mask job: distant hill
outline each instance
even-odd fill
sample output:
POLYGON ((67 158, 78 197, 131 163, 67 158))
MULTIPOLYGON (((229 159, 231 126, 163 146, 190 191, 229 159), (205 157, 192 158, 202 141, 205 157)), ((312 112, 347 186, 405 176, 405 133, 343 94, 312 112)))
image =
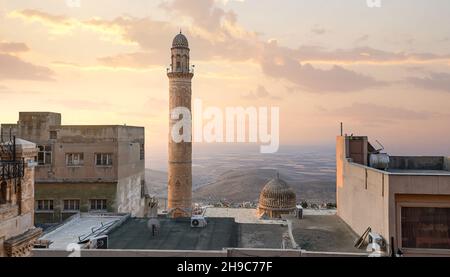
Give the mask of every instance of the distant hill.
MULTIPOLYGON (((335 203, 335 174, 332 170, 320 168, 320 164, 312 163, 308 167, 303 169, 281 168, 277 169, 269 168, 259 168, 242 166, 239 168, 220 170, 220 167, 214 167, 209 166, 203 169, 193 168, 193 199, 196 201, 214 201, 225 200, 236 203, 249 201, 254 202, 258 202, 259 194, 264 185, 279 172, 281 178, 287 182, 296 193, 298 202, 305 200, 318 203, 330 202, 335 203)), ((167 172, 146 169, 146 175, 147 191, 151 194, 163 198, 167 198, 167 172)))
MULTIPOLYGON (((226 200, 231 202, 258 201, 259 195, 266 182, 275 176, 277 171, 272 169, 237 169, 230 170, 220 175, 215 181, 194 190, 193 199, 199 201, 203 200, 209 201, 226 200)), ((305 200, 309 202, 335 202, 335 186, 333 181, 329 180, 310 180, 307 178, 302 179, 289 177, 280 172, 280 177, 286 181, 297 194, 298 201, 305 200)))
POLYGON ((159 197, 166 197, 167 195, 167 172, 160 171, 148 169, 145 169, 145 177, 147 189, 147 192, 151 195, 155 195, 159 197))

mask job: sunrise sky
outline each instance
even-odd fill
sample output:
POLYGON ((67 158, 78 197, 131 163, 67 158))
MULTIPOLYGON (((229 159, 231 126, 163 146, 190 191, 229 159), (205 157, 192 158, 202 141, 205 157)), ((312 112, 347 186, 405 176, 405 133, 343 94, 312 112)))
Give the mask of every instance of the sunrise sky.
POLYGON ((280 106, 281 144, 296 145, 333 145, 339 130, 339 122, 343 120, 347 133, 363 134, 382 141, 389 152, 397 154, 450 154, 450 0, 382 0, 381 8, 369 8, 365 0, 216 0, 112 0, 80 1, 80 7, 74 7, 63 0, 0 0, 0 122, 16 123, 19 111, 51 111, 63 113, 63 124, 125 124, 146 127, 148 154, 167 146, 168 120, 168 81, 165 69, 170 64, 170 50, 172 39, 181 29, 190 41, 191 62, 197 66, 193 84, 193 97, 202 99, 205 105, 221 107, 232 106, 280 106))

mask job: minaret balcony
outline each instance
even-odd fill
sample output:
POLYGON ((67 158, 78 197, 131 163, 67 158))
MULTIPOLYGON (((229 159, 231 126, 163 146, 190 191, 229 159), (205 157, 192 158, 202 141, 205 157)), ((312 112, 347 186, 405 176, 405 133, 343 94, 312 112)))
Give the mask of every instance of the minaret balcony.
POLYGON ((187 68, 181 69, 175 69, 167 68, 166 71, 169 78, 176 77, 187 78, 185 77, 192 78, 194 74, 194 67, 189 68, 191 69, 185 69, 187 68))

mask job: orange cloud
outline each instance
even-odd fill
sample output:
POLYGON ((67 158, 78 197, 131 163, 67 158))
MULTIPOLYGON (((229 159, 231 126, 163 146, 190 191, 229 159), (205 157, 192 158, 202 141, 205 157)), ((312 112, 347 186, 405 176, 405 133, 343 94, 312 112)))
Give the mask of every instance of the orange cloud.
POLYGON ((10 42, 0 42, 0 52, 9 53, 16 53, 29 51, 29 50, 28 46, 24 43, 10 42))
POLYGON ((4 54, 0 53, 0 80, 9 79, 29 80, 44 81, 48 81, 53 80, 54 72, 46 67, 35 65, 28 62, 22 60, 18 57, 8 54, 4 54))
MULTIPOLYGON (((358 64, 381 65, 393 65, 423 63, 450 63, 450 55, 439 55, 428 53, 396 53, 365 47, 346 49, 328 50, 313 46, 303 46, 297 49, 280 46, 274 41, 264 43, 256 33, 244 29, 237 23, 237 15, 232 11, 226 11, 216 5, 214 0, 175 0, 162 2, 161 6, 174 21, 156 21, 148 17, 140 18, 124 16, 109 20, 98 18, 82 20, 49 14, 34 10, 15 11, 11 15, 25 20, 38 21, 59 31, 70 31, 76 28, 86 28, 95 32, 112 36, 121 43, 137 44, 141 48, 137 51, 96 58, 99 65, 79 67, 84 70, 101 70, 107 68, 114 70, 127 69, 143 70, 157 66, 167 65, 167 50, 174 33, 179 29, 172 22, 187 24, 185 31, 192 46, 192 56, 199 61, 221 60, 237 62, 250 61, 259 65, 263 73, 270 77, 283 79, 308 91, 321 92, 345 92, 358 91, 385 85, 387 83, 345 68, 346 65, 358 64), (334 66, 327 70, 316 68, 313 64, 329 64, 334 66)), ((61 63, 57 66, 74 66, 61 63)))

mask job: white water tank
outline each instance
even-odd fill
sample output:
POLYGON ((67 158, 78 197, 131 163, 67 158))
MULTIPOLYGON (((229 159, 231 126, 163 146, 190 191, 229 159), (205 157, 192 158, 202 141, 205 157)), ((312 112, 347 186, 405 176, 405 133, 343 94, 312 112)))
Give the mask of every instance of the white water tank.
POLYGON ((369 159, 369 166, 377 169, 385 170, 388 168, 390 159, 388 154, 384 153, 380 153, 376 154, 370 154, 369 159))

